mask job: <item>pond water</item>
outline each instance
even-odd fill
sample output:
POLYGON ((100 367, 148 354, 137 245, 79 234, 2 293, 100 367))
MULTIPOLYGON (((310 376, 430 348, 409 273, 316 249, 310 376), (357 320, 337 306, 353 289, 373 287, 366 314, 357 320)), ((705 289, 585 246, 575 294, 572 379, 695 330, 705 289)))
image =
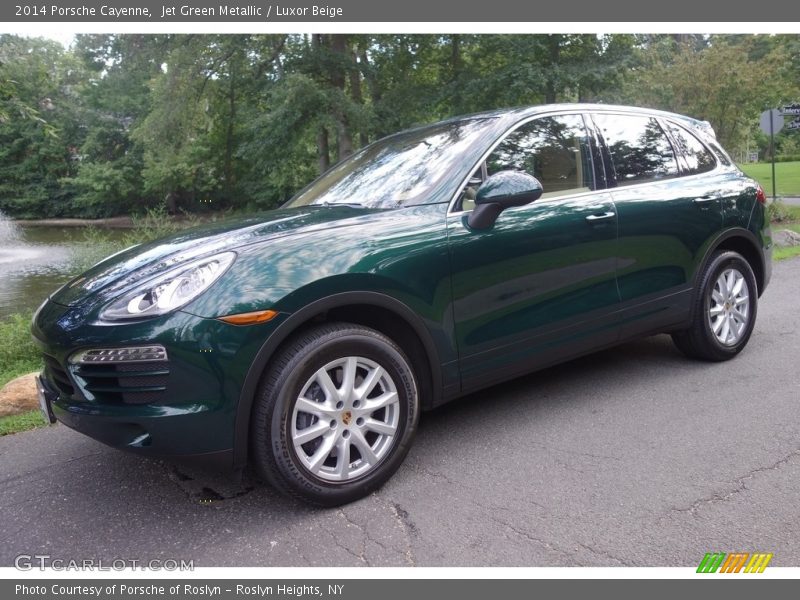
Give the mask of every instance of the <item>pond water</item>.
MULTIPOLYGON (((70 278, 75 270, 73 262, 76 249, 83 243, 85 233, 82 227, 52 227, 42 226, 20 227, 0 215, 0 321, 10 314, 36 309, 46 297, 70 278)), ((111 236, 122 234, 119 232, 110 232, 111 236)))

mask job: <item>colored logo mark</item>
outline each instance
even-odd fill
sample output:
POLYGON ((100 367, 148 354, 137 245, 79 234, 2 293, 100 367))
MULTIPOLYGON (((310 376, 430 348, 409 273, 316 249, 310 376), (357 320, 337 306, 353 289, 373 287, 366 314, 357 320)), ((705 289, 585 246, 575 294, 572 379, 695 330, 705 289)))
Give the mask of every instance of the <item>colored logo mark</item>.
POLYGON ((720 553, 706 553, 704 557, 701 561, 697 569, 696 573, 737 573, 741 572, 748 573, 763 573, 766 568, 773 557, 773 553, 720 553))

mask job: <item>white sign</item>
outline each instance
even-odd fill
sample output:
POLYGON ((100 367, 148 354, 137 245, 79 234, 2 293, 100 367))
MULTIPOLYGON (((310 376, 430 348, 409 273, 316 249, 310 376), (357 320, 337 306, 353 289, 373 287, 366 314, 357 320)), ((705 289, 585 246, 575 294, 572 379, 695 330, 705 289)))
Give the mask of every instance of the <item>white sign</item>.
POLYGON ((770 109, 772 110, 767 110, 761 113, 760 122, 760 127, 763 132, 767 134, 776 133, 784 126, 784 119, 778 109, 770 109))
POLYGON ((787 129, 792 130, 800 129, 800 118, 796 118, 796 119, 792 121, 787 124, 787 129))
POLYGON ((800 103, 793 103, 785 106, 780 109, 781 114, 788 116, 800 115, 800 103))

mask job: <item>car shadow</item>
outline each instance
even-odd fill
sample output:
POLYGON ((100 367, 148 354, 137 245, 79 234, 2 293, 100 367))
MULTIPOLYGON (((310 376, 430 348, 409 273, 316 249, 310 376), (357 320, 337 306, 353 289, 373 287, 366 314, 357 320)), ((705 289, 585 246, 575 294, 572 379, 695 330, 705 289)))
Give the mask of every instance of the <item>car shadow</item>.
MULTIPOLYGON (((466 424, 485 421, 522 408, 545 408, 548 404, 559 405, 565 402, 575 405, 589 401, 592 396, 584 393, 585 386, 612 372, 624 377, 627 371, 640 371, 649 364, 661 371, 672 368, 685 370, 690 363, 672 344, 668 336, 662 335, 640 339, 547 368, 482 390, 443 405, 422 415, 415 443, 435 452, 437 441, 445 431, 452 431, 454 421, 466 424)), ((285 497, 260 480, 251 468, 246 469, 240 479, 229 475, 204 470, 200 468, 162 461, 150 461, 155 469, 166 470, 171 481, 183 491, 188 501, 203 507, 239 506, 246 511, 251 501, 268 503, 274 511, 304 513, 322 510, 285 497)))

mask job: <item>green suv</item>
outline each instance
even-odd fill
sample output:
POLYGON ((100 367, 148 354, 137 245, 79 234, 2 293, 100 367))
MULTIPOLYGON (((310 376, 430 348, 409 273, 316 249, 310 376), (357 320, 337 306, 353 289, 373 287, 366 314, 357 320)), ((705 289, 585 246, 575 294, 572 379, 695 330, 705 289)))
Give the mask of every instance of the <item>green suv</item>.
POLYGON ((110 256, 54 293, 35 314, 32 330, 46 362, 38 385, 44 414, 111 446, 148 455, 200 460, 240 471, 248 462, 277 489, 319 505, 340 505, 368 494, 392 476, 409 450, 422 411, 493 384, 641 336, 668 332, 685 355, 712 361, 731 359, 745 347, 755 324, 757 302, 771 275, 771 237, 762 188, 741 173, 718 144, 708 124, 675 114, 627 107, 574 104, 497 111, 453 119, 399 133, 373 143, 319 177, 279 210, 190 230, 110 256))

